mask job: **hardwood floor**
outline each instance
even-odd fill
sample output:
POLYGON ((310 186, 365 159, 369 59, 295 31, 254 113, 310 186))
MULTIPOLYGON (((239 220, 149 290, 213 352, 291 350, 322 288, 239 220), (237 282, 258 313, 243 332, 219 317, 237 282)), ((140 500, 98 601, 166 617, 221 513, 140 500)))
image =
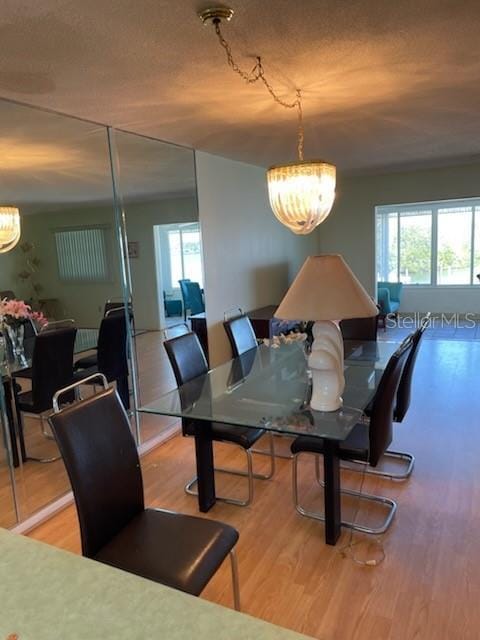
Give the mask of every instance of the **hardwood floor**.
MULTIPOLYGON (((376 567, 359 566, 340 552, 349 535, 346 531, 335 549, 324 544, 322 524, 300 517, 293 509, 291 497, 291 466, 289 460, 278 460, 276 476, 271 481, 256 481, 254 502, 246 509, 218 503, 206 517, 224 520, 240 529, 238 552, 243 612, 327 640, 477 640, 480 636, 480 537, 478 533, 480 522, 480 403, 479 384, 480 342, 425 340, 418 359, 412 406, 403 424, 396 426, 395 448, 411 451, 416 457, 416 467, 410 480, 402 483, 366 477, 364 490, 397 499, 399 507, 393 526, 383 538, 386 559, 376 567)), ((183 485, 194 473, 193 441, 177 436, 142 459, 147 504, 197 514, 195 499, 184 494, 183 485)), ((31 533, 32 537, 78 553, 80 546, 75 509, 71 506, 31 533)), ((203 597, 231 607, 230 574, 225 565, 204 592, 203 597)), ((312 461, 305 456, 301 464, 300 487, 305 500, 320 501, 320 490, 315 486, 312 461)), ((243 464, 242 455, 225 446, 218 447, 216 457, 221 464, 243 464)), ((218 493, 242 490, 242 481, 218 477, 218 493)), ((362 475, 345 472, 342 485, 359 488, 362 475)), ((359 544, 357 554, 374 558, 376 551, 359 544)), ((361 509, 359 519, 376 515, 361 509)), ((347 506, 345 516, 356 507, 352 502, 347 506)), ((366 537, 355 533, 354 540, 363 541, 366 537)), ((255 457, 261 467, 267 460, 255 457)))

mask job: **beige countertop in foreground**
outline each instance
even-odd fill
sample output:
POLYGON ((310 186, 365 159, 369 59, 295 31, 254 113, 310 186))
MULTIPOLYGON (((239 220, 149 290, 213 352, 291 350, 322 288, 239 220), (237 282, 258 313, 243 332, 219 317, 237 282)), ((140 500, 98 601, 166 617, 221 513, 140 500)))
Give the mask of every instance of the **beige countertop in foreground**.
POLYGON ((76 555, 0 529, 0 640, 5 640, 9 634, 17 634, 19 640, 146 640, 152 639, 179 640, 300 640, 306 637, 234 611, 76 555))

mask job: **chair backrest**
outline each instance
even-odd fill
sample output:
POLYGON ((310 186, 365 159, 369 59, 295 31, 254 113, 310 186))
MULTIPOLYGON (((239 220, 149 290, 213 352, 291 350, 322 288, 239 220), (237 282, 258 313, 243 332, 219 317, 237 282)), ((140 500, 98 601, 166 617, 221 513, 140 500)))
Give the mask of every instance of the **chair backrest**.
POLYGON ((110 388, 100 393, 72 405, 50 417, 50 422, 70 480, 76 504, 80 526, 83 556, 94 557, 104 545, 125 527, 132 518, 144 509, 143 485, 139 458, 126 413, 115 391, 110 388))
POLYGON ((186 322, 181 322, 176 324, 175 324, 165 328, 163 331, 165 340, 182 335, 187 334, 185 333, 190 333, 190 329, 186 322))
POLYGON ((377 341, 378 319, 378 315, 370 318, 358 318, 343 320, 340 323, 340 327, 342 334, 344 340, 377 341))
POLYGON ((240 315, 227 320, 223 324, 230 343, 233 357, 235 358, 244 353, 250 350, 257 348, 257 341, 255 333, 249 317, 246 315, 240 315))
POLYGON ((411 399, 411 390, 413 374, 421 340, 425 330, 428 326, 430 318, 430 313, 423 320, 419 328, 411 335, 413 344, 411 351, 406 361, 402 374, 397 392, 396 401, 394 412, 394 421, 398 422, 402 422, 409 408, 411 399))
POLYGON ((187 291, 188 305, 191 315, 205 312, 205 307, 204 303, 201 289, 198 282, 194 282, 186 281, 185 286, 187 291))
MULTIPOLYGON (((124 314, 125 310, 125 303, 122 301, 114 301, 108 300, 104 306, 104 317, 114 314, 124 314)), ((131 300, 128 304, 128 311, 130 320, 133 320, 133 306, 131 300)))
POLYGON ((44 324, 40 329, 40 333, 44 333, 48 331, 56 330, 60 328, 66 328, 75 326, 75 320, 70 318, 71 319, 66 319, 54 321, 49 321, 44 324))
POLYGON ((384 371, 373 400, 369 431, 369 464, 375 467, 393 439, 393 415, 397 391, 404 366, 413 346, 412 339, 410 335, 403 342, 390 359, 384 371))
POLYGON ((104 317, 101 322, 98 336, 97 353, 98 370, 107 377, 108 381, 111 381, 128 376, 127 349, 127 331, 125 314, 122 307, 122 313, 113 313, 104 317))
POLYGON ((163 342, 176 379, 177 385, 180 386, 207 372, 208 366, 203 350, 196 334, 192 332, 190 332, 163 342))
POLYGON ((184 313, 186 313, 186 310, 190 308, 189 306, 188 291, 186 284, 188 282, 190 282, 190 279, 181 279, 177 282, 179 282, 182 299, 184 309, 184 313))
POLYGON ((3 290, 5 291, 0 291, 0 300, 6 299, 8 300, 12 300, 16 299, 15 293, 11 290, 3 290))
POLYGON ((60 389, 72 383, 73 369, 74 346, 77 329, 73 327, 69 327, 38 334, 34 343, 32 359, 32 399, 35 409, 40 412, 51 408, 53 395, 60 389))
POLYGON ((400 302, 402 292, 403 288, 403 282, 391 282, 379 281, 377 284, 377 288, 388 289, 390 298, 391 301, 400 302))

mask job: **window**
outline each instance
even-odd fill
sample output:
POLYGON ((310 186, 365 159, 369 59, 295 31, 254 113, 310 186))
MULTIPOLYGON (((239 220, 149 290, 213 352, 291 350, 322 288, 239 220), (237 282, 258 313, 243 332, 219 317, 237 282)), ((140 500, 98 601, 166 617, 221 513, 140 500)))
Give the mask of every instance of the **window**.
POLYGON ((96 227, 89 228, 65 229, 54 231, 59 276, 61 280, 75 282, 104 282, 109 280, 107 249, 106 228, 96 227))
POLYGON ((382 281, 400 281, 408 285, 469 285, 477 283, 476 274, 480 272, 480 199, 458 201, 444 201, 424 203, 420 205, 405 205, 376 207, 376 260, 377 280, 382 281))
POLYGON ((202 260, 200 232, 198 225, 189 225, 188 227, 171 230, 168 233, 168 238, 170 261, 171 286, 173 290, 179 287, 178 281, 185 278, 197 282, 203 288, 202 260))

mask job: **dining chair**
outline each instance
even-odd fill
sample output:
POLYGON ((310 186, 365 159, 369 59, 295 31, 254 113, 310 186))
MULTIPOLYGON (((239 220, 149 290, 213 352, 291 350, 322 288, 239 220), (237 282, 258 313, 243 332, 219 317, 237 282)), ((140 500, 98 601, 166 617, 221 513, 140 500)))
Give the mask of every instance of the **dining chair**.
MULTIPOLYGON (((347 438, 338 444, 338 454, 341 460, 360 462, 366 466, 376 467, 386 452, 393 438, 393 415, 398 387, 404 366, 413 346, 413 341, 410 335, 403 342, 390 359, 382 375, 372 405, 371 417, 369 423, 364 421, 357 423, 347 438)), ((308 436, 298 436, 293 443, 291 449, 294 456, 292 468, 293 499, 296 510, 303 516, 324 521, 324 514, 308 510, 300 505, 298 494, 298 459, 301 454, 308 453, 316 456, 315 465, 317 479, 320 486, 324 486, 319 469, 319 456, 324 452, 324 439, 308 436)), ((351 490, 343 489, 340 493, 357 497, 358 499, 375 503, 387 508, 387 514, 382 524, 377 528, 349 521, 342 521, 343 526, 367 533, 377 534, 384 533, 391 524, 398 505, 389 498, 351 490)))
POLYGON ((190 311, 190 315, 194 315, 205 312, 205 306, 202 291, 198 282, 185 281, 185 286, 187 291, 188 307, 190 311))
MULTIPOLYGON (((71 383, 73 379, 73 362, 76 328, 70 327, 38 334, 35 340, 32 357, 31 376, 31 391, 22 391, 16 383, 14 387, 15 401, 19 423, 19 433, 23 448, 25 444, 22 414, 29 414, 39 419, 42 435, 48 439, 52 439, 45 426, 45 414, 51 410, 53 397, 56 392, 71 383)), ((43 458, 34 457, 27 454, 28 459, 44 463, 56 461, 59 457, 43 458)), ((14 379, 24 377, 21 371, 14 375, 14 379)), ((70 401, 74 398, 70 397, 70 401)))
POLYGON ((96 353, 79 359, 75 363, 75 381, 88 378, 95 373, 103 373, 109 382, 116 382, 119 394, 126 410, 130 408, 128 377, 127 340, 127 325, 125 315, 122 308, 122 312, 111 313, 103 318, 100 325, 96 353))
POLYGON ((237 530, 224 523, 160 509, 145 508, 142 473, 139 457, 126 412, 116 392, 101 374, 100 380, 104 388, 100 393, 61 409, 58 405, 62 395, 72 393, 78 382, 57 393, 54 399, 54 412, 50 420, 72 487, 79 520, 83 555, 95 560, 196 596, 200 594, 228 555, 231 565, 235 609, 240 610, 240 599, 235 546, 239 537, 237 530))
MULTIPOLYGON (((274 475, 275 463, 273 447, 273 440, 270 436, 270 472, 266 475, 253 472, 252 446, 265 434, 265 429, 255 429, 216 422, 211 422, 212 441, 227 443, 237 446, 245 452, 247 461, 247 472, 234 469, 215 468, 215 471, 233 475, 248 477, 248 495, 246 500, 227 497, 216 497, 221 501, 239 506, 246 506, 250 504, 253 498, 254 488, 254 479, 269 479, 274 475)), ((176 381, 179 387, 189 382, 200 379, 209 371, 205 356, 197 336, 191 332, 165 341, 164 345, 173 370, 176 381)), ((197 426, 201 426, 201 421, 182 419, 182 431, 184 436, 194 436, 197 426)), ((198 492, 192 488, 197 482, 196 476, 184 486, 186 493, 197 496, 198 492)))
MULTIPOLYGON (((41 326, 38 332, 32 319, 28 319, 25 323, 24 343, 25 347, 25 351, 31 359, 32 355, 37 334, 62 328, 68 328, 75 327, 75 322, 73 319, 69 319, 54 321, 50 321, 41 326)), ((22 379, 32 379, 32 368, 28 367, 20 370, 16 373, 16 377, 22 379)))
MULTIPOLYGON (((401 377, 396 397, 393 419, 396 424, 402 422, 410 406, 411 398, 411 392, 413 375, 421 341, 424 333, 429 324, 431 315, 429 312, 423 319, 418 329, 410 335, 413 344, 411 351, 406 361, 401 377)), ((368 474, 391 478, 397 480, 404 480, 409 478, 413 471, 415 460, 414 455, 408 452, 395 451, 390 449, 385 452, 384 459, 404 463, 404 468, 400 471, 387 470, 367 467, 366 471, 368 474)), ((371 417, 371 406, 368 406, 365 412, 367 418, 371 417)), ((359 468, 354 465, 349 465, 349 469, 355 471, 359 471, 359 468)))
POLYGON ((241 314, 225 320, 223 324, 225 330, 230 344, 233 358, 235 358, 250 350, 257 348, 258 344, 256 336, 253 327, 249 318, 246 314, 241 314))
MULTIPOLYGON (((258 348, 258 342, 253 327, 249 318, 246 314, 241 314, 228 319, 224 320, 223 325, 227 335, 231 348, 233 359, 250 351, 258 348)), ((292 458, 291 454, 280 453, 275 446, 275 438, 288 438, 289 436, 269 433, 268 436, 271 441, 268 449, 253 448, 252 453, 271 456, 271 448, 273 445, 274 456, 278 458, 288 459, 292 458)))
POLYGON ((178 281, 180 288, 181 295, 182 299, 183 309, 183 317, 186 321, 187 313, 187 309, 190 308, 188 295, 188 291, 186 283, 191 281, 185 278, 178 281))

